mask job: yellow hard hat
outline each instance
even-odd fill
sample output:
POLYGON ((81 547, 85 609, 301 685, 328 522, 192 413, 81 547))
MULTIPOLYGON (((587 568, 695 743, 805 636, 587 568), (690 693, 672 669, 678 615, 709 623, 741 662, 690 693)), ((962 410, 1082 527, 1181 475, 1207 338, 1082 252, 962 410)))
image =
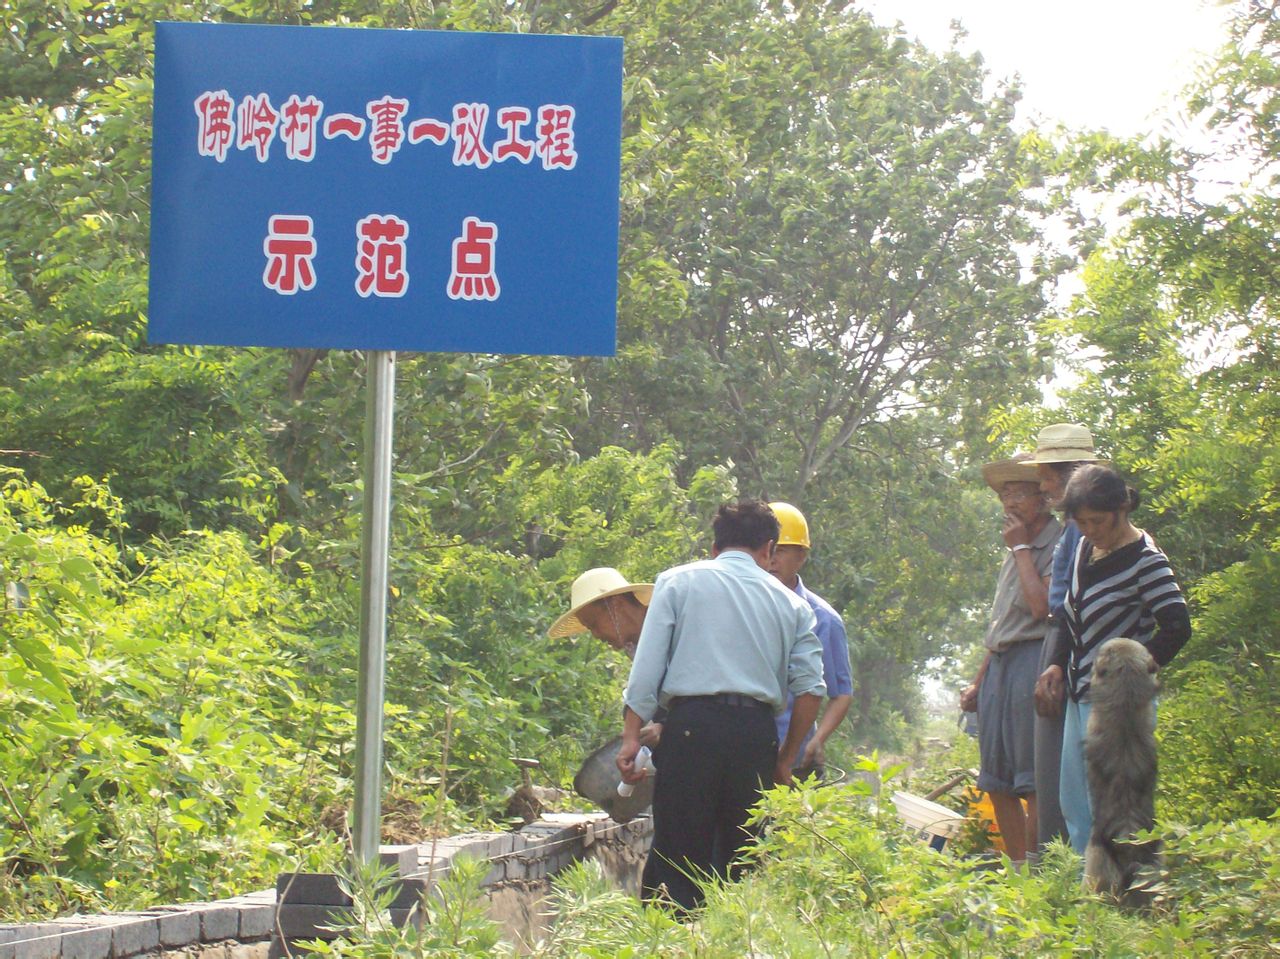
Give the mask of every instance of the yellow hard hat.
POLYGON ((783 502, 773 502, 769 504, 780 524, 780 533, 777 545, 796 545, 811 548, 808 526, 804 515, 793 505, 783 502))

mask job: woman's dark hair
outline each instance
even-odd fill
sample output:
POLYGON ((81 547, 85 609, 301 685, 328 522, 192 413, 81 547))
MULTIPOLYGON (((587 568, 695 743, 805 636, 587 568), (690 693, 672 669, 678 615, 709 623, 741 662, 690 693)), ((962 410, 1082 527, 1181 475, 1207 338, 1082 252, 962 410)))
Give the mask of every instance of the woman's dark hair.
POLYGON ((738 503, 721 505, 713 522, 715 549, 742 548, 754 551, 770 541, 776 541, 780 533, 779 523, 768 503, 762 500, 745 500, 738 503))
POLYGON ((1074 473, 1085 461, 1072 461, 1068 462, 1055 462, 1042 464, 1054 471, 1065 485, 1071 478, 1074 473))
POLYGON ((1112 469, 1096 464, 1083 465, 1075 471, 1065 489, 1062 506, 1066 516, 1073 517, 1078 509, 1084 508, 1104 512, 1131 512, 1139 506, 1140 498, 1136 490, 1126 485, 1123 479, 1112 469))

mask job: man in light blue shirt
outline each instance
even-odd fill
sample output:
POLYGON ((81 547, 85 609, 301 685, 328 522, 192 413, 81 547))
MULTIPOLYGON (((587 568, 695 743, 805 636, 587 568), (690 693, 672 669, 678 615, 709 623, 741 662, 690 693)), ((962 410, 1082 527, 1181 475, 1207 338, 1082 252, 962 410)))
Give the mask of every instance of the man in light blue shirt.
POLYGON ((657 578, 625 692, 623 743, 616 761, 625 781, 637 782, 644 774, 635 768, 642 726, 661 705, 668 711, 661 741, 655 750, 654 839, 641 882, 645 899, 668 898, 685 911, 703 902, 697 877, 731 875, 737 854, 750 838, 745 821, 767 783, 788 784, 806 730, 812 726, 825 690, 821 651, 811 607, 767 572, 779 531, 778 520, 765 502, 753 500, 722 506, 715 517, 713 558, 670 569, 657 578), (795 696, 792 726, 780 749, 772 717, 785 708, 789 693, 795 696))

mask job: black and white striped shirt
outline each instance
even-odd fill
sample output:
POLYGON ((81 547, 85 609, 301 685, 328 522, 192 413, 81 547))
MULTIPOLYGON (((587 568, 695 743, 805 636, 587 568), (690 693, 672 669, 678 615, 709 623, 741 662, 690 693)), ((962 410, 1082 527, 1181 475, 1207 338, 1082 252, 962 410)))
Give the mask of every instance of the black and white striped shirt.
POLYGON ((1093 545, 1084 537, 1078 543, 1072 563, 1069 583, 1057 636, 1054 660, 1067 667, 1068 688, 1073 699, 1079 701, 1087 695, 1093 661, 1102 644, 1113 638, 1126 637, 1143 643, 1161 667, 1170 661, 1190 636, 1189 613, 1167 558, 1144 531, 1139 539, 1092 563, 1093 545))

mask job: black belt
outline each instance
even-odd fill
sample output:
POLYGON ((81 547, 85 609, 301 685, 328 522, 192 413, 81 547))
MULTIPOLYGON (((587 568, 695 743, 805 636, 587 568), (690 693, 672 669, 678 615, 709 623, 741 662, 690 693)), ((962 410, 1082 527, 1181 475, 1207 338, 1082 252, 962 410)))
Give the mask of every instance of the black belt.
POLYGON ((765 702, 746 695, 733 693, 720 693, 715 694, 675 697, 670 704, 673 709, 677 705, 687 703, 705 703, 742 708, 750 708, 769 709, 772 713, 772 706, 765 702))

